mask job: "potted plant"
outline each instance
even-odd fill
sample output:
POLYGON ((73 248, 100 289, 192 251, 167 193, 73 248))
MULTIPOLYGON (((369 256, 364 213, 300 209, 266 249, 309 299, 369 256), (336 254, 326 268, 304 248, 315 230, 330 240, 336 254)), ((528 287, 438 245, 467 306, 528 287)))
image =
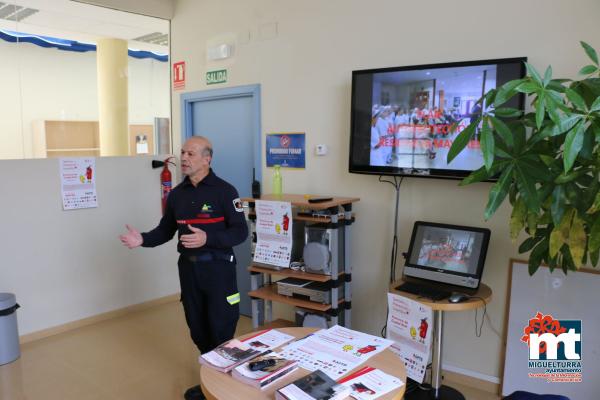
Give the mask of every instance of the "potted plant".
POLYGON ((584 77, 580 80, 558 79, 552 78, 552 68, 548 67, 543 76, 526 62, 527 77, 511 81, 485 94, 478 102, 482 108, 482 113, 457 135, 448 153, 448 162, 452 161, 478 133, 485 166, 463 179, 461 186, 497 177, 497 182, 491 187, 485 213, 485 220, 490 218, 508 196, 512 209, 510 224, 510 234, 514 241, 523 229, 528 237, 519 245, 519 253, 531 251, 529 258, 529 273, 533 275, 543 261, 552 269, 560 266, 564 272, 577 269, 589 262, 596 267, 600 258, 600 67, 597 52, 586 43, 580 42, 592 63, 581 68, 579 74, 584 77), (521 92, 530 103, 532 110, 526 113, 506 106, 507 101, 521 92))

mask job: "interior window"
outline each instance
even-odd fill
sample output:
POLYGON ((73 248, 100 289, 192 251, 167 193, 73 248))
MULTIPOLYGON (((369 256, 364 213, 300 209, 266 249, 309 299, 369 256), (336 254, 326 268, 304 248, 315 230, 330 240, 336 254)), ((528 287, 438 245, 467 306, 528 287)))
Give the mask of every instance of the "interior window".
POLYGON ((0 159, 154 154, 171 152, 170 105, 169 21, 66 0, 18 0, 13 2, 0 2, 0 84, 3 89, 0 98, 0 159))

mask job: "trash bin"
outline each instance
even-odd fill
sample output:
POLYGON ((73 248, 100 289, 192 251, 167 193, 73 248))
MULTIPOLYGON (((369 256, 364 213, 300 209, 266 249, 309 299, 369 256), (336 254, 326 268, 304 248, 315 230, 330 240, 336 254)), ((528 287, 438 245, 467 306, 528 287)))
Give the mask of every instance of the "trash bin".
POLYGON ((16 302, 16 298, 14 294, 8 293, 0 293, 0 365, 7 364, 19 358, 20 354, 19 340, 16 311, 20 307, 16 302))

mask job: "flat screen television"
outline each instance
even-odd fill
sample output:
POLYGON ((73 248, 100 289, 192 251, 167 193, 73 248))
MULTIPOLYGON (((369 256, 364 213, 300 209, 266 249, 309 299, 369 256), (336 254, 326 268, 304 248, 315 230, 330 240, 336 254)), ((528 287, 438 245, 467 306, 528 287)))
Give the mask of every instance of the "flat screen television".
MULTIPOLYGON (((481 114, 481 106, 476 104, 477 100, 490 90, 498 87, 511 80, 523 78, 525 72, 524 58, 515 58, 426 65, 352 71, 351 127, 349 161, 349 171, 353 173, 384 175, 414 175, 418 176, 461 179, 483 165, 478 132, 463 151, 451 163, 447 164, 447 154, 454 139, 470 122, 481 114), (450 132, 451 125, 461 120, 456 131, 450 132)), ((514 96, 505 106, 523 110, 524 96, 514 96)))
POLYGON ((422 279, 434 282, 458 286, 477 290, 479 286, 485 262, 490 235, 490 229, 418 221, 415 222, 403 272, 405 276, 422 279))

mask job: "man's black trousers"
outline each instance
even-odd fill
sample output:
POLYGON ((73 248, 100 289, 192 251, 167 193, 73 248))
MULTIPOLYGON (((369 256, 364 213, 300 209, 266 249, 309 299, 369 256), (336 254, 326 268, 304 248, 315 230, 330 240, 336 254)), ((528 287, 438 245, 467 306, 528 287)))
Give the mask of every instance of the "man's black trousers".
POLYGON ((181 289, 181 299, 184 309, 186 320, 193 340, 202 354, 210 351, 220 344, 233 338, 239 316, 239 305, 240 297, 237 289, 235 260, 214 259, 210 261, 201 261, 192 259, 181 254, 178 264, 181 289))

